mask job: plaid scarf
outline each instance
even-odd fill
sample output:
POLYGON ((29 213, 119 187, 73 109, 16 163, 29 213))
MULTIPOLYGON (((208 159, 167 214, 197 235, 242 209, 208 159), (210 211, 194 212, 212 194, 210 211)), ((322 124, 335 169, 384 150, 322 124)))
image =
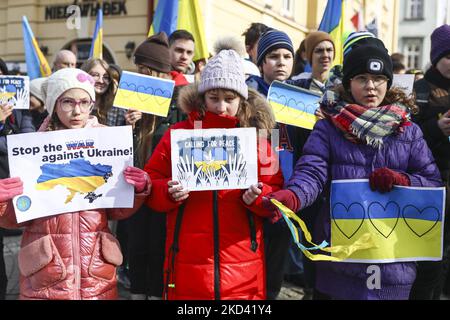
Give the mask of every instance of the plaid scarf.
POLYGON ((403 132, 405 126, 411 125, 410 120, 410 115, 406 107, 400 104, 387 105, 373 108, 370 108, 354 104, 348 104, 341 100, 333 91, 327 91, 323 97, 321 104, 321 110, 325 117, 331 121, 336 127, 344 133, 345 138, 354 143, 363 143, 371 146, 375 148, 380 148, 383 144, 383 138, 393 134, 403 132))

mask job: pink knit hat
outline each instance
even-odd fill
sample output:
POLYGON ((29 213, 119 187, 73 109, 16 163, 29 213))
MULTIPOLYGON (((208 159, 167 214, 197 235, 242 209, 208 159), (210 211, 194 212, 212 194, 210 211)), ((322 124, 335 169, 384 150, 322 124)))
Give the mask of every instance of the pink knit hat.
POLYGON ((248 88, 245 79, 245 75, 241 57, 233 50, 221 50, 218 54, 211 58, 204 68, 201 74, 201 80, 198 89, 200 93, 204 93, 207 91, 214 89, 225 89, 232 90, 236 92, 246 99, 248 98, 248 88))

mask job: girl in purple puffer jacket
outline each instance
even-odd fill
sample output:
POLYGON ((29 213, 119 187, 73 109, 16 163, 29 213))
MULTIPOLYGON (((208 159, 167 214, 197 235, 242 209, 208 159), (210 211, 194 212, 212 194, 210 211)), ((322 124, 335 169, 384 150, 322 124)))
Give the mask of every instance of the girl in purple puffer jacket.
MULTIPOLYGON (((379 39, 368 40, 366 44, 354 48, 345 58, 343 68, 344 76, 342 86, 326 93, 321 104, 321 110, 325 118, 317 123, 303 149, 303 155, 297 163, 293 175, 287 184, 287 189, 273 193, 267 198, 275 198, 295 212, 311 205, 323 190, 329 198, 329 188, 332 180, 357 179, 369 179, 372 190, 388 193, 394 185, 421 187, 436 187, 442 185, 437 167, 419 127, 409 121, 409 113, 416 110, 413 102, 396 89, 390 89, 393 77, 392 62, 383 43, 379 39)), ((402 262, 379 264, 381 279, 381 289, 371 291, 367 286, 367 269, 369 265, 364 263, 326 262, 317 262, 315 298, 342 299, 407 299, 416 275, 416 266, 414 262, 402 262)), ((329 200, 317 214, 313 237, 315 241, 330 240, 330 229, 329 200)))

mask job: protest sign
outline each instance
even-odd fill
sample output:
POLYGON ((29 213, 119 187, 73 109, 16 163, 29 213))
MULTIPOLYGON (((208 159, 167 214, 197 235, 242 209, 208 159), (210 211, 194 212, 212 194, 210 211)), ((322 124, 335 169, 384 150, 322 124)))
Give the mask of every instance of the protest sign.
POLYGON ((186 188, 191 191, 237 189, 246 189, 258 182, 257 171, 257 151, 256 128, 240 128, 236 129, 172 130, 171 135, 171 141, 172 179, 178 181, 186 188))
POLYGON ((370 233, 377 247, 356 252, 344 262, 382 263, 429 260, 433 261, 442 260, 444 218, 445 188, 422 188, 394 186, 393 190, 388 193, 373 192, 369 186, 368 180, 341 180, 332 182, 330 203, 331 213, 331 247, 352 245, 363 234, 370 233))
POLYGON ((397 87, 403 91, 406 95, 407 96, 411 95, 413 92, 413 88, 415 79, 415 75, 413 74, 394 74, 393 82, 392 87, 397 87))
POLYGON ((269 89, 267 99, 270 104, 271 105, 277 122, 312 130, 317 120, 315 113, 319 106, 321 95, 305 89, 286 84, 276 81, 274 81, 269 89))
POLYGON ((62 213, 99 208, 128 208, 133 206, 133 187, 125 182, 122 171, 128 166, 133 165, 133 150, 132 131, 130 126, 122 127, 109 127, 63 130, 12 135, 8 135, 8 159, 12 177, 20 177, 25 185, 23 194, 14 198, 13 202, 18 223, 38 218, 62 213))
POLYGON ((0 75, 0 105, 5 104, 9 104, 15 109, 29 109, 30 101, 30 93, 29 76, 10 76, 0 75))
POLYGON ((142 112, 152 114, 163 117, 167 117, 175 85, 174 81, 125 71, 122 74, 113 105, 121 108, 138 110, 142 112))

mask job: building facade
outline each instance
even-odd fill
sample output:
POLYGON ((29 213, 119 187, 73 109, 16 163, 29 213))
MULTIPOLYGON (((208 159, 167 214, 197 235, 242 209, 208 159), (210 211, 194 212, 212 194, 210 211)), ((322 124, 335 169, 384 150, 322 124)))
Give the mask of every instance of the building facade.
MULTIPOLYGON (((0 0, 0 56, 11 65, 25 70, 21 20, 23 15, 27 16, 35 36, 51 66, 55 55, 60 49, 69 49, 75 52, 80 62, 84 61, 88 56, 98 8, 102 6, 104 14, 103 30, 104 58, 109 62, 113 62, 128 70, 133 70, 132 55, 134 48, 145 39, 158 0, 0 0), (77 25, 69 16, 74 10, 71 5, 77 5, 82 16, 77 25)), ((287 32, 293 40, 294 46, 298 47, 300 43, 309 32, 318 28, 328 0, 199 0, 204 20, 208 47, 212 50, 215 41, 219 36, 230 35, 240 37, 252 22, 260 22, 287 32)), ((350 19, 353 13, 363 8, 366 21, 376 16, 380 16, 380 37, 391 51, 396 49, 397 15, 398 0, 345 0, 346 8, 344 20, 347 31, 354 31, 350 19)))
POLYGON ((401 0, 399 20, 399 34, 398 43, 399 51, 405 55, 405 62, 407 69, 413 68, 426 70, 430 63, 430 59, 431 41, 430 36, 435 28, 445 23, 450 24, 450 0, 437 0, 433 1, 417 0, 401 0))

